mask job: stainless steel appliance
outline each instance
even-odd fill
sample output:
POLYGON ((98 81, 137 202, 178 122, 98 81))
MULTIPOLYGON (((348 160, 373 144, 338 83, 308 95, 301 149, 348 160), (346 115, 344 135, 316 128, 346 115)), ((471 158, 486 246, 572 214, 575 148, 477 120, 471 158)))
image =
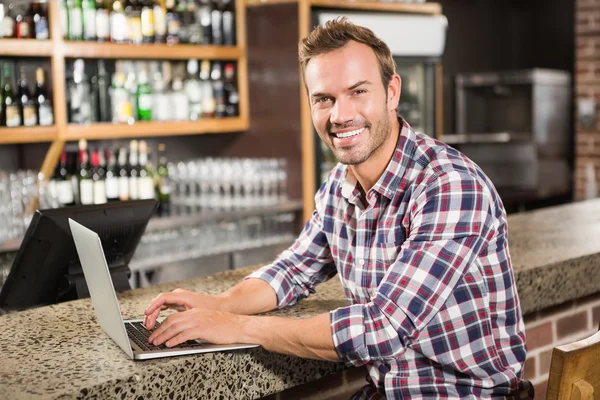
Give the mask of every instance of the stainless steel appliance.
POLYGON ((491 179, 500 193, 504 202, 522 202, 569 194, 571 175, 569 164, 571 124, 571 78, 569 72, 541 69, 484 73, 459 74, 456 78, 456 122, 457 134, 443 135, 443 141, 457 148, 478 164, 491 179))

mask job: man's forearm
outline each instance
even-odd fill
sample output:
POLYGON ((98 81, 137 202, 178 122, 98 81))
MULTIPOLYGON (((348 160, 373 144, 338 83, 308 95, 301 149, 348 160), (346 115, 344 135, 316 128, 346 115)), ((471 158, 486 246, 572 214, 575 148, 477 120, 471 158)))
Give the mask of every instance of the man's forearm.
POLYGON ((240 341, 244 343, 251 343, 258 344, 269 351, 293 355, 304 358, 333 361, 340 361, 334 346, 333 339, 331 334, 329 314, 325 313, 313 318, 301 319, 261 316, 256 317, 246 316, 239 317, 240 325, 240 341))
POLYGON ((222 301, 220 309, 223 311, 243 315, 250 315, 270 311, 277 307, 277 297, 275 292, 269 284, 260 279, 247 279, 230 289, 217 296, 222 301))

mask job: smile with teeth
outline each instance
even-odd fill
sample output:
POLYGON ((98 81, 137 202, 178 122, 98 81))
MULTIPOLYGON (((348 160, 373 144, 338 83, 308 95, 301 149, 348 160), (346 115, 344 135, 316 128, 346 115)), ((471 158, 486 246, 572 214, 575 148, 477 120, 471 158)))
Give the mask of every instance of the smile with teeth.
POLYGON ((365 130, 365 127, 346 132, 340 133, 334 133, 334 136, 338 138, 346 138, 350 137, 355 136, 361 133, 365 130))

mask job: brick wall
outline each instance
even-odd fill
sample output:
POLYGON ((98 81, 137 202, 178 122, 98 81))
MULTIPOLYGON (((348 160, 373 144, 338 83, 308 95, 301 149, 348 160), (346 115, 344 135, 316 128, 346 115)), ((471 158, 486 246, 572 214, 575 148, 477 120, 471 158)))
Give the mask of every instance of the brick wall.
MULTIPOLYGON (((588 98, 594 98, 600 105, 600 0, 576 0, 575 40, 575 90, 577 99, 588 98)), ((595 170, 596 182, 600 182, 600 118, 597 118, 597 126, 590 128, 582 128, 576 118, 575 127, 575 198, 579 200, 584 198, 586 182, 586 169, 589 162, 593 165, 595 170)))
POLYGON ((526 334, 528 355, 525 367, 525 377, 534 384, 536 391, 536 399, 544 399, 546 395, 547 383, 551 359, 552 349, 557 346, 589 337, 598 330, 600 323, 600 293, 559 306, 525 316, 526 334))

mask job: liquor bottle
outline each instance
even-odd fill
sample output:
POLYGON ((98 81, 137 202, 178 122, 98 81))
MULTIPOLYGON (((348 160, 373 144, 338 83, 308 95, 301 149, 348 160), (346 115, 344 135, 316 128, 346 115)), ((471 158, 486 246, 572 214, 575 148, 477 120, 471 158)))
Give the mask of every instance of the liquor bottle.
POLYGON ((84 40, 89 41, 93 41, 97 39, 96 9, 95 0, 83 0, 82 3, 83 29, 83 36, 84 40))
POLYGON ((148 77, 145 68, 139 71, 138 83, 136 95, 136 102, 137 106, 138 120, 143 121, 152 121, 152 108, 153 102, 152 87, 148 81, 148 77))
POLYGON ((2 25, 3 23, 6 10, 6 8, 4 4, 2 3, 0 3, 0 39, 4 37, 4 30, 2 25))
POLYGON ((127 162, 127 153, 125 147, 121 147, 119 150, 118 159, 118 174, 119 196, 119 200, 126 201, 130 199, 129 192, 129 174, 127 162))
POLYGON ((33 22, 31 16, 22 8, 18 8, 16 17, 15 18, 14 32, 13 37, 20 39, 27 39, 33 37, 34 32, 32 28, 32 24, 33 22))
POLYGON ((223 0, 224 6, 224 10, 222 16, 223 40, 223 44, 226 45, 231 46, 235 45, 236 41, 235 34, 236 36, 235 23, 235 13, 234 6, 235 2, 232 0, 223 0))
POLYGON ((63 39, 67 39, 69 32, 69 13, 68 9, 67 0, 59 0, 59 14, 61 33, 63 39))
POLYGON ((201 64, 200 75, 201 88, 202 96, 202 118, 214 118, 215 109, 216 105, 214 96, 212 83, 210 79, 210 60, 203 60, 201 64))
POLYGON ((68 40, 83 40, 83 31, 82 0, 67 0, 68 12, 69 20, 68 28, 68 40))
POLYGON ((239 95, 235 78, 235 67, 233 63, 227 63, 225 66, 225 86, 224 88, 226 100, 226 108, 225 110, 226 116, 231 117, 239 115, 239 95))
POLYGON ((95 0, 95 10, 96 40, 100 42, 106 42, 110 41, 110 13, 109 9, 105 3, 105 0, 95 0))
POLYGON ((109 81, 107 73, 105 66, 104 60, 99 59, 97 63, 98 75, 97 73, 98 96, 98 120, 101 122, 111 122, 111 110, 109 92, 109 81))
POLYGON ((92 169, 93 193, 93 204, 103 204, 107 202, 106 192, 105 175, 105 162, 104 160, 104 167, 100 159, 103 149, 98 150, 97 149, 92 152, 92 159, 91 163, 92 169))
POLYGON ((202 107, 201 86, 198 77, 198 60, 194 59, 188 61, 187 66, 187 75, 185 83, 185 90, 189 103, 189 120, 195 121, 201 118, 202 114, 202 107))
POLYGON ((1 108, 2 114, 2 123, 1 125, 9 127, 16 127, 22 124, 19 106, 18 103, 17 98, 14 94, 11 83, 11 72, 9 64, 4 64, 3 71, 3 75, 2 92, 0 93, 0 97, 2 100, 1 108))
POLYGON ((73 65, 73 79, 68 84, 68 93, 70 101, 70 114, 72 123, 86 124, 91 122, 90 84, 85 73, 85 65, 83 59, 76 59, 73 65))
POLYGON ((119 173, 115 151, 111 149, 107 150, 108 163, 106 173, 106 177, 105 181, 106 185, 106 196, 108 202, 118 201, 120 197, 119 190, 119 173))
POLYGON ((170 100, 170 96, 165 90, 165 83, 162 74, 158 71, 154 74, 153 85, 153 108, 152 112, 153 120, 158 121, 166 121, 171 120, 170 100))
POLYGON ((112 4, 112 8, 110 14, 110 31, 111 41, 118 43, 128 43, 130 40, 130 36, 129 21, 125 12, 124 0, 114 0, 112 4))
POLYGON ((212 34, 211 17, 211 13, 213 9, 212 4, 210 0, 200 0, 200 4, 198 8, 198 18, 201 28, 202 44, 207 45, 212 44, 212 34))
POLYGON ((129 25, 129 38, 131 43, 136 44, 141 44, 143 39, 142 31, 141 16, 141 12, 142 10, 140 0, 128 0, 126 4, 125 12, 127 16, 129 25))
MULTIPOLYGON (((122 63, 126 76, 124 87, 128 93, 129 99, 131 106, 131 110, 134 121, 138 119, 137 100, 137 90, 138 86, 137 81, 136 63, 132 61, 128 61, 122 63)), ((137 68, 137 69, 141 70, 143 68, 137 68)), ((137 65, 141 66, 139 62, 137 65)))
POLYGON ((44 126, 49 126, 54 124, 52 101, 48 95, 45 85, 44 70, 39 66, 36 70, 36 90, 35 97, 37 105, 37 118, 39 125, 44 126))
POLYGON ((211 75, 211 79, 213 83, 213 88, 216 108, 215 109, 215 118, 223 118, 226 114, 226 108, 224 88, 224 84, 223 80, 221 62, 215 61, 212 65, 211 75))
POLYGON ((80 203, 84 205, 94 204, 94 184, 92 178, 93 172, 89 160, 89 155, 87 149, 87 141, 84 139, 80 139, 79 144, 79 166, 78 173, 79 191, 80 203))
POLYGON ((126 75, 122 72, 117 72, 113 75, 111 92, 112 116, 112 123, 127 123, 129 124, 134 122, 132 105, 129 93, 125 87, 126 75))
POLYGON ((151 162, 149 160, 147 143, 143 140, 139 142, 139 166, 138 189, 139 199, 155 199, 154 183, 154 179, 151 162))
POLYGON ((212 41, 212 45, 223 45, 222 25, 223 19, 223 12, 220 8, 221 4, 217 2, 217 6, 215 6, 211 12, 212 41))
POLYGON ((184 89, 182 76, 181 69, 181 64, 178 64, 175 70, 172 85, 171 100, 171 104, 173 108, 174 112, 173 116, 175 120, 183 121, 184 120, 189 120, 189 101, 184 89))
POLYGON ((166 0, 166 11, 167 35, 166 40, 168 44, 175 44, 179 43, 179 33, 181 26, 180 18, 177 11, 176 6, 176 0, 166 0))
MULTIPOLYGON (((177 7, 179 15, 180 15, 181 23, 179 34, 180 41, 183 43, 194 43, 192 40, 192 35, 195 30, 195 19, 196 5, 194 0, 191 1, 187 0, 180 0, 177 7)), ((199 30, 194 39, 199 41, 199 30)))
POLYGON ((30 15, 32 15, 34 27, 34 37, 39 40, 44 40, 49 39, 49 27, 48 23, 47 10, 45 6, 46 3, 43 3, 37 0, 31 3, 30 15))
POLYGON ((155 38, 155 42, 162 43, 166 42, 167 32, 167 25, 166 14, 165 9, 161 1, 155 0, 153 7, 154 26, 155 38))
POLYGON ((154 8, 154 0, 142 0, 141 20, 142 38, 143 43, 149 43, 154 42, 155 38, 154 8))
POLYGON ((2 36, 5 38, 12 38, 14 35, 14 28, 15 22, 13 14, 14 12, 14 4, 10 3, 7 10, 5 12, 4 16, 2 20, 2 36))
POLYGON ((61 206, 69 206, 75 204, 74 194, 68 167, 68 158, 66 150, 63 150, 60 157, 60 161, 56 168, 54 176, 52 180, 54 181, 54 186, 56 190, 57 200, 61 206))
POLYGON ((31 96, 26 76, 25 67, 22 65, 20 68, 20 76, 18 84, 19 88, 19 94, 18 92, 20 107, 21 105, 21 114, 20 118, 24 126, 28 126, 29 127, 38 125, 37 108, 35 98, 31 96))
POLYGON ((128 171, 129 173, 129 197, 131 200, 135 200, 139 199, 139 185, 138 180, 140 173, 140 169, 138 161, 138 144, 137 140, 131 140, 130 142, 128 171))
POLYGON ((160 143, 158 147, 158 162, 156 178, 157 177, 156 191, 159 203, 158 213, 162 216, 166 216, 170 214, 171 210, 171 206, 170 197, 172 189, 171 183, 168 172, 168 164, 166 154, 166 149, 165 144, 160 143))

